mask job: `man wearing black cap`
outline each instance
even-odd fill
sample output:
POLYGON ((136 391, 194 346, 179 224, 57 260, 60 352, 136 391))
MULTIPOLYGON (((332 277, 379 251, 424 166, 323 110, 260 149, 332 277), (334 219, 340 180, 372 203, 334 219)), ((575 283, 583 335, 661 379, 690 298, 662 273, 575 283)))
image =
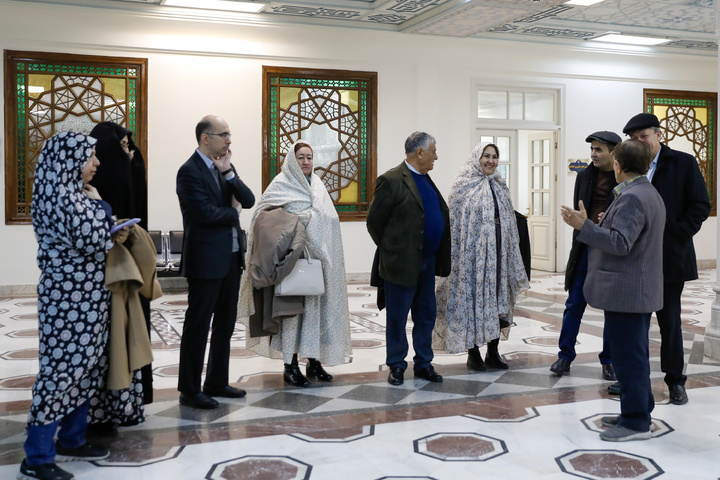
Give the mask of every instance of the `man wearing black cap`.
POLYGON ((700 230, 702 223, 709 215, 711 208, 706 185, 695 158, 688 154, 674 150, 661 143, 662 133, 658 119, 654 114, 642 113, 632 117, 623 130, 625 134, 650 146, 652 159, 647 176, 662 198, 666 208, 666 221, 663 238, 663 272, 664 278, 663 309, 656 312, 661 334, 661 369, 665 374, 665 382, 669 388, 670 403, 684 405, 688 400, 684 385, 687 377, 683 374, 684 354, 681 324, 681 296, 685 281, 698 279, 696 256, 692 237, 700 230))
MULTIPOLYGON (((577 175, 574 192, 574 209, 579 211, 579 203, 581 199, 588 212, 588 218, 597 224, 599 214, 605 211, 612 200, 612 190, 617 184, 615 177, 611 152, 623 140, 615 132, 599 131, 588 136, 586 140, 590 145, 592 162, 577 175)), ((565 289, 568 293, 559 340, 558 360, 550 367, 551 372, 561 376, 570 370, 570 366, 576 355, 575 346, 580 327, 581 320, 587 305, 583 292, 583 288, 587 274, 588 256, 588 247, 577 240, 579 230, 573 230, 573 240, 565 277, 565 289)), ((603 379, 612 381, 616 379, 605 335, 603 341, 603 349, 599 355, 603 379)))

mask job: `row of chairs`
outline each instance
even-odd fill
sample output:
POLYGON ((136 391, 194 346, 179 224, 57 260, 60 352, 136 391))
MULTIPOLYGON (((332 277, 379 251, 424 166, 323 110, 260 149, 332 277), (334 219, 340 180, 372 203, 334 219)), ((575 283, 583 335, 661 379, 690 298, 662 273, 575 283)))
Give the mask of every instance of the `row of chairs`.
POLYGON ((179 274, 183 240, 183 231, 176 231, 162 232, 158 230, 148 230, 156 249, 157 255, 156 268, 160 276, 178 275, 179 274))

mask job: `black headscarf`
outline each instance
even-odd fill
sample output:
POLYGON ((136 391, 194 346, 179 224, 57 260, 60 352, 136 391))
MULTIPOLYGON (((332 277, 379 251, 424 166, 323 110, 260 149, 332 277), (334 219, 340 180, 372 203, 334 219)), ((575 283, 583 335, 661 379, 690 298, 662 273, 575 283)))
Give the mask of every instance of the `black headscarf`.
POLYGON ((147 187, 145 171, 145 163, 142 155, 132 139, 132 132, 114 122, 101 122, 94 127, 89 135, 97 140, 96 149, 96 155, 100 162, 96 175, 90 183, 96 187, 101 197, 111 205, 114 214, 119 219, 141 217, 140 226, 147 230, 147 187), (131 161, 119 143, 126 135, 128 139, 130 151, 135 151, 131 161))

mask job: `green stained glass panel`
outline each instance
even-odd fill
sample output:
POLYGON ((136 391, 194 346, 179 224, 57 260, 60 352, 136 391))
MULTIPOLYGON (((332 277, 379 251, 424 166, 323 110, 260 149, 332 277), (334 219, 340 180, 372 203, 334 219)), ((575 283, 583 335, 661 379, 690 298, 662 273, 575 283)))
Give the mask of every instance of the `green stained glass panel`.
POLYGON ((142 150, 146 150, 145 126, 146 122, 146 98, 140 98, 141 85, 146 85, 145 73, 147 59, 123 59, 112 57, 92 57, 71 55, 5 51, 5 82, 14 84, 15 97, 5 98, 6 108, 12 109, 12 124, 6 123, 6 136, 11 144, 8 150, 13 152, 6 159, 6 223, 30 223, 30 205, 35 166, 44 141, 60 131, 78 131, 87 133, 100 121, 112 121, 122 125, 134 132, 136 141, 142 150), (32 94, 28 91, 29 85, 29 76, 47 78, 40 84, 34 84, 32 94), (36 60, 26 61, 30 56, 36 60))
POLYGON ((348 213, 347 219, 362 219, 358 215, 367 212, 372 185, 375 160, 370 153, 375 151, 374 136, 369 132, 374 131, 375 111, 369 104, 371 95, 375 95, 376 75, 371 73, 372 81, 361 79, 365 72, 358 72, 357 78, 351 78, 354 72, 346 72, 342 75, 333 75, 333 71, 313 70, 303 70, 302 75, 292 69, 284 69, 277 67, 264 67, 266 86, 266 109, 264 119, 266 135, 263 180, 264 187, 280 172, 286 151, 298 139, 306 140, 314 147, 315 159, 315 172, 323 181, 342 219, 348 213), (272 69, 288 71, 280 75, 272 69))
POLYGON ((712 214, 716 214, 716 184, 715 180, 717 165, 717 155, 715 147, 717 128, 716 122, 717 94, 712 92, 655 91, 645 90, 645 112, 658 115, 663 133, 663 143, 669 143, 672 148, 674 138, 681 138, 684 145, 690 145, 688 153, 692 154, 697 160, 706 182, 712 206, 712 214))

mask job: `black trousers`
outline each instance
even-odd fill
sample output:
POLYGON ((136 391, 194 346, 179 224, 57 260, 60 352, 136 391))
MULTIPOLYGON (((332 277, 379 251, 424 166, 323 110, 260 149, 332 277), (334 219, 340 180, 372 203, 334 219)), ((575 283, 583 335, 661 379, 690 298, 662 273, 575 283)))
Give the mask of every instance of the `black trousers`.
POLYGON ((621 410, 620 425, 633 430, 645 432, 649 430, 651 423, 651 414, 655 404, 651 389, 649 357, 649 342, 648 335, 650 323, 651 313, 629 313, 605 311, 604 315, 605 319, 604 328, 606 332, 617 378, 623 390, 620 398, 621 410))
POLYGON ((208 335, 212 321, 212 331, 207 371, 204 385, 212 387, 222 387, 228 385, 230 348, 231 339, 237 318, 237 305, 240 281, 242 271, 240 267, 240 253, 233 253, 230 271, 223 279, 196 279, 188 278, 188 307, 186 312, 181 341, 178 389, 182 394, 193 395, 200 392, 201 378, 208 335))
POLYGON ((663 309, 656 312, 661 335, 661 369, 665 374, 665 383, 669 386, 685 384, 687 377, 683 374, 684 364, 684 354, 681 315, 681 296, 684 286, 684 282, 664 282, 663 309))

